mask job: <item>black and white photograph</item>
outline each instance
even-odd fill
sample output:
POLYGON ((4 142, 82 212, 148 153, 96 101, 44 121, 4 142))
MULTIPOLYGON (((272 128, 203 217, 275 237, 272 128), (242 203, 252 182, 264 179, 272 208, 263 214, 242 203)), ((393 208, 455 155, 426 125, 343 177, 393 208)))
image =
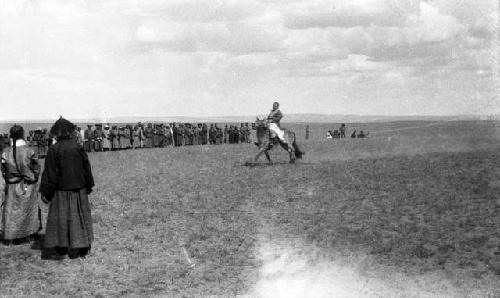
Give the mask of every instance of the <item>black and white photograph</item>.
POLYGON ((228 297, 296 298, 322 297, 500 297, 500 2, 494 0, 0 0, 0 297, 228 297))

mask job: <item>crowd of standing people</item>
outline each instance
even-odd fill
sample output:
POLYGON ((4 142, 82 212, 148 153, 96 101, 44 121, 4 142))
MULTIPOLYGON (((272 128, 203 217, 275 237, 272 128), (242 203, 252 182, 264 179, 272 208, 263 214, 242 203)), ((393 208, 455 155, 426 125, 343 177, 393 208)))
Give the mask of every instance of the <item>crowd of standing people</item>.
MULTIPOLYGON (((254 123, 225 124, 223 128, 216 124, 210 124, 200 123, 196 124, 184 123, 172 123, 168 124, 158 123, 153 123, 143 124, 140 122, 134 125, 129 124, 115 125, 97 123, 93 125, 89 125, 84 129, 77 126, 74 134, 78 144, 87 152, 113 151, 127 149, 152 148, 162 148, 170 146, 211 145, 249 143, 253 142, 254 138, 252 132, 254 128, 254 123)), ((50 146, 56 142, 56 137, 47 129, 38 128, 34 130, 30 130, 25 138, 27 145, 33 149, 38 157, 45 157, 50 146)), ((10 143, 8 134, 0 134, 0 143, 10 143)))
MULTIPOLYGON (((249 143, 253 142, 252 131, 254 124, 244 123, 234 124, 225 124, 223 128, 216 124, 209 124, 201 123, 197 124, 183 123, 173 123, 169 124, 157 123, 149 123, 145 125, 140 122, 135 125, 114 125, 97 123, 93 125, 89 125, 84 129, 77 127, 74 133, 78 144, 82 146, 86 152, 112 151, 126 149, 151 148, 162 148, 170 146, 211 145, 249 143)), ((37 156, 41 157, 45 156, 49 147, 56 141, 54 136, 46 129, 31 130, 26 138, 27 145, 35 149, 37 156)), ((8 135, 0 135, 0 142, 4 141, 8 141, 8 135)))
POLYGON ((251 128, 248 123, 241 123, 240 126, 226 124, 223 129, 216 124, 196 124, 185 123, 157 124, 149 123, 145 125, 140 122, 133 126, 129 124, 121 126, 116 125, 102 124, 88 125, 86 129, 77 128, 77 140, 87 152, 96 151, 105 151, 126 149, 149 148, 160 148, 170 146, 207 145, 251 143, 251 128))

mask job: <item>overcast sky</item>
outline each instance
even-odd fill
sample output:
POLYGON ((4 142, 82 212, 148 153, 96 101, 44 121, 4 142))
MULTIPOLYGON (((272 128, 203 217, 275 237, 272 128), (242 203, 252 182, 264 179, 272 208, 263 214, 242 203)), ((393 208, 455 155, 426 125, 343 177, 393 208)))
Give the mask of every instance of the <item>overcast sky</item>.
POLYGON ((182 1, 99 0, 75 1, 36 0, 24 1, 0 0, 0 119, 54 119, 60 115, 70 118, 129 116, 172 116, 261 115, 267 113, 274 101, 280 101, 283 114, 292 113, 317 113, 379 115, 417 115, 488 114, 499 105, 495 102, 498 92, 498 46, 495 35, 499 17, 497 0, 432 0, 426 1, 382 0, 226 0, 182 1))

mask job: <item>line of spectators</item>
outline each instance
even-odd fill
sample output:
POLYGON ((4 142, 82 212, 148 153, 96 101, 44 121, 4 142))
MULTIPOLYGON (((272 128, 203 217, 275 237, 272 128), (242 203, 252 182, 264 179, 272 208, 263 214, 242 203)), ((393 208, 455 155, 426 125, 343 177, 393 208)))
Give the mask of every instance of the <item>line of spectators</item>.
POLYGON ((106 151, 126 149, 149 148, 161 148, 169 146, 210 145, 251 143, 251 128, 248 123, 241 123, 240 126, 226 124, 223 129, 216 124, 208 124, 173 123, 169 124, 157 123, 149 123, 145 125, 140 122, 133 126, 129 124, 121 126, 107 124, 103 126, 102 124, 88 125, 87 129, 83 130, 77 126, 76 137, 77 140, 87 152, 96 151, 106 151))
MULTIPOLYGON (((200 123, 196 124, 186 123, 172 123, 168 124, 160 123, 152 123, 144 124, 140 122, 134 125, 129 124, 119 125, 114 125, 97 123, 93 125, 87 125, 86 130, 78 126, 75 132, 75 137, 78 143, 88 152, 110 151, 126 149, 151 148, 161 148, 170 146, 209 145, 248 143, 252 143, 252 131, 254 124, 249 127, 249 123, 231 124, 225 124, 223 128, 216 124, 210 124, 200 123)), ((39 129, 31 130, 26 138, 27 145, 35 149, 37 157, 44 157, 49 147, 56 141, 47 129, 38 128, 39 129)), ((0 141, 8 142, 8 135, 0 135, 0 141)))

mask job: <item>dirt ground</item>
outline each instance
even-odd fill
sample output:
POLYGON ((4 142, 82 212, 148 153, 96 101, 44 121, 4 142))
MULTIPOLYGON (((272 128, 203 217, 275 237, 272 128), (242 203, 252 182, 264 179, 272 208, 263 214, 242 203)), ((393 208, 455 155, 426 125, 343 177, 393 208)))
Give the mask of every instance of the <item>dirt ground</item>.
POLYGON ((0 246, 0 295, 11 296, 134 296, 177 296, 353 297, 500 297, 500 136, 497 122, 458 122, 424 123, 358 124, 371 132, 368 139, 322 139, 326 125, 313 127, 312 140, 304 141, 301 125, 293 125, 306 156, 295 165, 287 164, 287 153, 277 147, 270 153, 276 164, 270 166, 262 159, 256 167, 243 166, 257 151, 252 144, 132 150, 89 154, 97 187, 91 195, 95 240, 91 254, 86 259, 54 261, 41 260, 39 251, 28 244, 0 246))

